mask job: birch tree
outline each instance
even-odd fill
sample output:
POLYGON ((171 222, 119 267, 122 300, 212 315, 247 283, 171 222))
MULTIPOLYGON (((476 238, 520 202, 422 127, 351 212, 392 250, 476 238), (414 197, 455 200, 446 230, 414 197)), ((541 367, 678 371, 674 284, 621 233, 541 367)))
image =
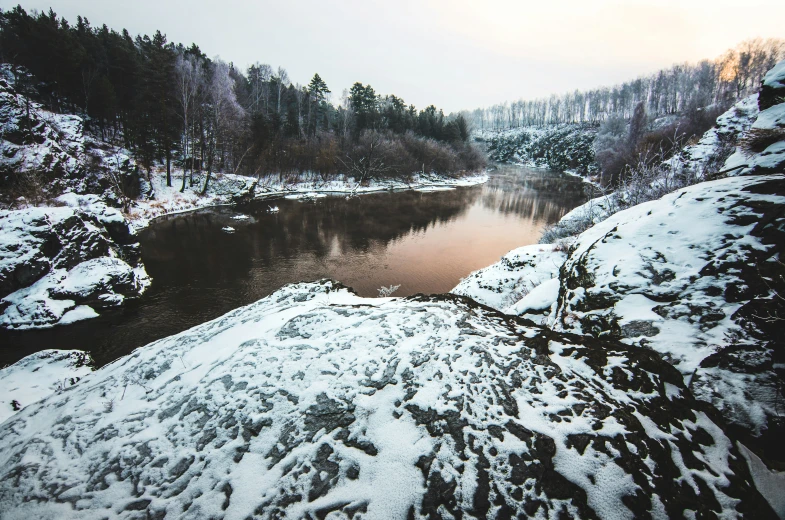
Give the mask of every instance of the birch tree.
POLYGON ((240 130, 245 113, 237 100, 234 80, 230 74, 230 65, 223 61, 217 59, 212 62, 211 74, 206 86, 206 99, 208 110, 206 130, 207 164, 207 173, 202 191, 204 195, 208 188, 217 154, 219 168, 224 165, 226 146, 232 136, 240 130))
MULTIPOLYGON (((184 161, 181 192, 185 191, 187 169, 189 157, 189 151, 191 151, 190 166, 193 175, 193 154, 190 147, 191 139, 191 124, 190 117, 193 112, 203 81, 203 67, 199 59, 192 55, 178 54, 175 64, 175 70, 177 97, 183 121, 183 132, 182 145, 184 161)), ((166 185, 171 186, 171 180, 168 176, 166 185)))

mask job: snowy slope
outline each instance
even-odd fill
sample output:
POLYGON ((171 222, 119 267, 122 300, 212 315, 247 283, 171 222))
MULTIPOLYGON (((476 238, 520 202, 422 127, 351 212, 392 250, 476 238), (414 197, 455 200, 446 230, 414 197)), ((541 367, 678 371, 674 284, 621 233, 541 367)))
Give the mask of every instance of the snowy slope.
POLYGON ((3 401, 0 405, 0 423, 6 420, 21 409, 42 399, 56 392, 64 391, 92 371, 91 365, 92 361, 89 355, 80 351, 52 350, 43 350, 26 357, 14 364, 0 369, 0 391, 3 401))
POLYGON ((64 172, 72 172, 78 169, 85 150, 83 134, 83 120, 77 116, 52 113, 42 108, 40 104, 29 101, 15 90, 13 78, 9 66, 3 64, 0 68, 0 155, 2 162, 0 170, 43 170, 64 172), (29 109, 31 119, 26 118, 29 109))
POLYGON ((686 390, 678 372, 650 352, 530 326, 455 296, 364 300, 329 282, 290 285, 258 302, 183 333, 151 344, 89 375, 72 388, 26 408, 0 426, 0 506, 5 518, 394 518, 503 518, 536 516, 542 518, 611 518, 699 516, 774 518, 772 511, 751 484, 751 477, 735 445, 686 390))
POLYGON ((684 374, 697 396, 715 404, 732 422, 743 427, 751 435, 768 437, 772 442, 784 431, 779 410, 781 398, 781 365, 776 361, 783 351, 778 322, 769 318, 782 314, 780 294, 785 294, 785 269, 780 261, 785 250, 785 176, 729 178, 695 185, 618 213, 580 235, 563 267, 557 312, 551 321, 556 329, 613 338, 658 351, 684 374))
POLYGON ((597 127, 589 124, 561 124, 542 127, 523 127, 499 131, 483 130, 474 133, 475 139, 486 144, 488 154, 491 160, 525 165, 531 167, 545 167, 555 170, 571 172, 585 176, 596 173, 597 167, 594 161, 594 151, 592 146, 597 132, 597 127))

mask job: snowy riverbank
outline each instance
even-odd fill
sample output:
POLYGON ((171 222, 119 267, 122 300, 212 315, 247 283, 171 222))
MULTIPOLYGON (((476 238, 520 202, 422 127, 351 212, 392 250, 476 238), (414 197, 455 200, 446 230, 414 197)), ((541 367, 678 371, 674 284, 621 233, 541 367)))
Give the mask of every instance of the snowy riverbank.
POLYGON ((272 178, 260 179, 232 174, 216 174, 209 184, 207 192, 202 196, 201 191, 204 181, 204 175, 194 174, 194 187, 189 186, 181 193, 182 177, 180 172, 176 172, 171 187, 166 186, 165 173, 158 171, 152 176, 152 199, 135 201, 127 216, 129 221, 135 230, 143 229, 158 217, 220 205, 227 205, 237 201, 265 200, 282 197, 295 198, 312 198, 324 195, 357 195, 385 191, 447 189, 472 186, 487 182, 489 175, 485 172, 458 177, 416 174, 408 180, 371 180, 361 185, 353 179, 342 176, 326 179, 316 175, 302 175, 294 182, 272 178))

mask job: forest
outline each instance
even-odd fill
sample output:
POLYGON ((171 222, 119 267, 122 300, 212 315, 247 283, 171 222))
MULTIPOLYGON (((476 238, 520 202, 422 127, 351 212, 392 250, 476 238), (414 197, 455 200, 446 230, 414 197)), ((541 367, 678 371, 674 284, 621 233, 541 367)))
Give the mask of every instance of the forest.
POLYGON ((469 141, 468 123, 463 116, 449 118, 433 105, 420 110, 394 95, 379 95, 372 86, 358 82, 344 92, 336 106, 330 102, 331 89, 316 72, 308 85, 293 84, 285 69, 258 62, 243 70, 219 58, 208 58, 196 43, 186 46, 168 41, 165 34, 132 36, 126 29, 118 32, 105 26, 95 27, 81 15, 73 25, 53 12, 27 12, 20 6, 0 12, 0 61, 12 65, 16 88, 22 94, 41 103, 54 112, 78 114, 84 118, 86 130, 106 142, 129 149, 148 174, 157 165, 165 165, 168 185, 181 181, 181 191, 194 182, 194 171, 206 174, 202 191, 206 191, 212 172, 226 172, 257 176, 295 176, 306 172, 326 176, 343 173, 362 181, 374 178, 407 177, 416 172, 454 175, 484 167, 484 157, 469 141), (183 172, 181 179, 173 179, 174 168, 183 172))
POLYGON ((721 113, 737 100, 756 92, 765 73, 785 56, 785 40, 756 38, 742 42, 735 49, 730 49, 714 60, 703 60, 696 64, 684 63, 611 87, 603 87, 583 92, 578 90, 561 95, 552 95, 548 98, 507 102, 463 113, 479 130, 500 130, 530 126, 539 127, 556 124, 575 123, 598 124, 613 116, 628 120, 633 117, 636 107, 641 103, 648 116, 664 116, 694 111, 713 106, 721 113))

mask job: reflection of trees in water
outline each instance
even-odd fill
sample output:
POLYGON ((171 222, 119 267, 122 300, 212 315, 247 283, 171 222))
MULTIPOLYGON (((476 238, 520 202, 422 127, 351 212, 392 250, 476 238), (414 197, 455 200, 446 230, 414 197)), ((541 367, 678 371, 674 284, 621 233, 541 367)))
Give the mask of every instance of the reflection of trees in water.
POLYGON ((269 202, 249 205, 241 210, 254 216, 254 222, 233 221, 229 218, 235 211, 220 209, 199 212, 163 220, 141 234, 143 259, 151 276, 170 285, 183 283, 215 285, 216 280, 245 279, 246 273, 256 265, 266 266, 283 259, 296 259, 301 255, 312 255, 318 258, 329 256, 337 247, 343 253, 382 250, 391 241, 413 232, 425 231, 435 225, 453 220, 466 211, 479 198, 482 188, 475 188, 426 193, 406 192, 369 194, 347 200, 342 197, 326 197, 314 203, 291 201, 278 201, 280 212, 272 215, 265 213, 269 202), (227 225, 237 228, 237 234, 227 234, 220 229, 227 225))
POLYGON ((317 204, 294 203, 281 210, 275 236, 284 248, 298 250, 304 248, 321 255, 329 253, 336 242, 343 251, 355 250, 366 251, 375 246, 385 246, 391 241, 412 232, 424 231, 440 222, 448 222, 456 218, 470 207, 479 195, 479 189, 428 193, 408 192, 369 194, 348 200, 337 197, 322 198, 317 204))
POLYGON ((484 187, 481 200, 484 207, 508 214, 514 214, 527 219, 549 223, 556 222, 567 212, 583 201, 585 197, 581 180, 558 173, 517 167, 503 166, 484 187))

